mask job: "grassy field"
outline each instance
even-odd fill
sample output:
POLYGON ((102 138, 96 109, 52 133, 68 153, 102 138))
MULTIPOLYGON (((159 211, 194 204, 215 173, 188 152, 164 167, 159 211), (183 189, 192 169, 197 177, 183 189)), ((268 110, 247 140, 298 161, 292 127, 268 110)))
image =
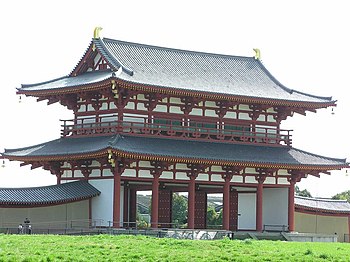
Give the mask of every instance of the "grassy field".
POLYGON ((211 241, 199 240, 195 241, 189 240, 159 239, 141 236, 111 236, 107 235, 87 236, 66 236, 44 235, 0 235, 0 261, 184 261, 188 262, 193 261, 350 261, 350 243, 308 243, 275 241, 233 240, 228 239, 211 241))

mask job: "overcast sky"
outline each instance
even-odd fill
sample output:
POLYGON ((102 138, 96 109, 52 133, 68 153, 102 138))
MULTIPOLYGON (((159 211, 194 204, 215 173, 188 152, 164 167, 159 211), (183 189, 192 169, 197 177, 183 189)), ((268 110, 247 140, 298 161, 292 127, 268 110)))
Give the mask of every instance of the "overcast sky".
MULTIPOLYGON (((32 98, 22 97, 20 104, 15 91, 22 84, 35 83, 48 80, 69 74, 82 56, 89 44, 93 35, 93 29, 97 26, 103 26, 102 37, 175 48, 233 55, 254 56, 253 48, 260 48, 263 64, 281 83, 290 88, 317 95, 334 97, 338 101, 334 116, 329 109, 322 109, 315 113, 289 118, 283 123, 283 127, 293 129, 293 146, 300 149, 325 156, 350 159, 349 118, 350 101, 349 82, 350 41, 349 32, 350 19, 346 1, 188 1, 56 1, 11 1, 2 4, 0 12, 0 21, 2 26, 0 46, 1 54, 0 110, 1 114, 0 149, 29 146, 58 138, 60 134, 60 119, 68 119, 72 116, 70 112, 59 104, 47 106, 45 101, 39 102, 32 98)), ((0 187, 11 187, 47 185, 56 183, 55 177, 41 169, 19 168, 19 162, 6 162, 6 168, 0 168, 0 187)), ((319 178, 308 178, 299 183, 299 187, 308 189, 314 196, 329 197, 341 191, 350 190, 350 177, 343 171, 333 171, 331 176, 323 175, 319 178)))

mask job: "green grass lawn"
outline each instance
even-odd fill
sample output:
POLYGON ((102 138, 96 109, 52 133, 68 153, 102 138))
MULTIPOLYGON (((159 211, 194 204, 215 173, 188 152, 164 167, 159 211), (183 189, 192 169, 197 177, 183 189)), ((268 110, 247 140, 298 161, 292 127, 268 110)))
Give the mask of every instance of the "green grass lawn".
POLYGON ((28 235, 0 235, 0 261, 184 261, 188 262, 193 261, 350 261, 350 243, 309 243, 276 241, 232 240, 227 239, 210 241, 200 240, 188 240, 162 239, 140 236, 112 236, 108 235, 86 236, 28 235))

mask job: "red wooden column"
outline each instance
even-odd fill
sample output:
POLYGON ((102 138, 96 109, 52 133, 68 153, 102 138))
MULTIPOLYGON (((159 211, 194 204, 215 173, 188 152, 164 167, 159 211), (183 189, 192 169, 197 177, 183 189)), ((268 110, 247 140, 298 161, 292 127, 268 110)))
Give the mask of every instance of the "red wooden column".
POLYGON ((189 176, 190 180, 189 184, 188 185, 188 228, 190 229, 194 229, 195 215, 195 182, 196 176, 192 175, 193 176, 189 176))
POLYGON ((151 227, 154 228, 158 228, 159 220, 159 178, 164 170, 168 169, 169 165, 169 163, 161 161, 151 161, 150 163, 153 167, 150 172, 153 176, 152 188, 152 192, 151 223, 151 227))
POLYGON ((63 174, 63 170, 61 168, 61 164, 56 162, 50 165, 47 161, 45 164, 44 162, 44 169, 49 169, 51 173, 52 174, 56 176, 57 180, 57 185, 61 184, 61 179, 63 174))
POLYGON ((113 203, 113 227, 118 228, 120 227, 120 222, 121 218, 120 213, 120 203, 121 197, 120 199, 121 180, 121 174, 122 173, 118 172, 119 168, 115 168, 114 171, 114 180, 113 203))
POLYGON ((128 226, 129 228, 129 220, 130 222, 129 215, 129 190, 130 192, 129 186, 127 181, 124 181, 124 188, 123 209, 123 227, 127 228, 128 226))
POLYGON ((290 183, 290 185, 288 191, 288 227, 290 232, 293 232, 295 229, 295 184, 301 180, 301 174, 297 173, 297 171, 295 172, 291 171, 291 175, 288 179, 288 180, 290 183))
POLYGON ((224 178, 225 181, 223 189, 223 229, 226 230, 230 230, 230 182, 232 178, 232 175, 228 174, 226 174, 226 175, 224 178))
POLYGON ((132 227, 136 227, 136 223, 137 207, 137 190, 133 188, 130 188, 129 191, 129 222, 131 222, 130 226, 132 227))
POLYGON ((113 174, 113 217, 113 227, 117 228, 121 227, 121 211, 120 213, 121 205, 121 176, 124 171, 127 167, 130 167, 130 165, 133 161, 130 159, 122 158, 118 157, 115 155, 110 151, 108 151, 108 163, 110 164, 111 170, 113 174))
POLYGON ((57 176, 57 185, 60 185, 61 183, 61 176, 59 173, 57 176))
POLYGON ((221 176, 224 180, 223 195, 223 229, 226 230, 230 230, 230 220, 231 202, 230 204, 231 196, 231 190, 230 183, 233 176, 234 175, 239 175, 240 171, 244 168, 243 167, 237 166, 228 166, 224 165, 226 166, 222 166, 222 168, 225 172, 226 173, 221 176))
POLYGON ((151 227, 154 228, 158 228, 158 215, 159 197, 159 180, 160 174, 155 174, 153 175, 152 190, 152 203, 151 210, 152 208, 151 215, 151 227))
POLYGON ((205 172, 206 166, 201 164, 196 164, 190 163, 186 166, 190 169, 187 173, 187 177, 188 176, 190 180, 188 186, 188 228, 190 229, 194 229, 195 227, 195 191, 196 185, 195 181, 199 173, 204 172, 205 172))
POLYGON ((289 187, 288 202, 288 223, 289 231, 292 232, 295 230, 295 223, 294 219, 295 213, 294 214, 295 206, 294 196, 295 194, 295 181, 293 184, 291 180, 291 182, 289 187))
POLYGON ((259 175, 257 176, 256 177, 257 182, 258 181, 256 197, 256 231, 261 232, 263 231, 263 184, 266 178, 266 175, 259 175))

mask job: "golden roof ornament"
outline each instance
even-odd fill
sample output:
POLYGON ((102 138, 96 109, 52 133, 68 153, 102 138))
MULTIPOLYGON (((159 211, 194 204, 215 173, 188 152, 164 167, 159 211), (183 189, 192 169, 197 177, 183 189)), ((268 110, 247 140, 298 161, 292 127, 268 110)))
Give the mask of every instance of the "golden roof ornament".
POLYGON ((99 39, 100 37, 100 31, 104 28, 100 27, 95 27, 94 32, 94 36, 93 34, 94 39, 99 39))
MULTIPOLYGON (((100 31, 104 28, 100 27, 95 27, 93 35, 94 40, 95 39, 100 39, 100 31)), ((97 50, 96 49, 95 43, 93 43, 92 48, 93 51, 97 50)))
POLYGON ((261 60, 261 56, 260 49, 256 48, 253 48, 254 52, 255 50, 255 54, 254 58, 258 60, 261 60))

